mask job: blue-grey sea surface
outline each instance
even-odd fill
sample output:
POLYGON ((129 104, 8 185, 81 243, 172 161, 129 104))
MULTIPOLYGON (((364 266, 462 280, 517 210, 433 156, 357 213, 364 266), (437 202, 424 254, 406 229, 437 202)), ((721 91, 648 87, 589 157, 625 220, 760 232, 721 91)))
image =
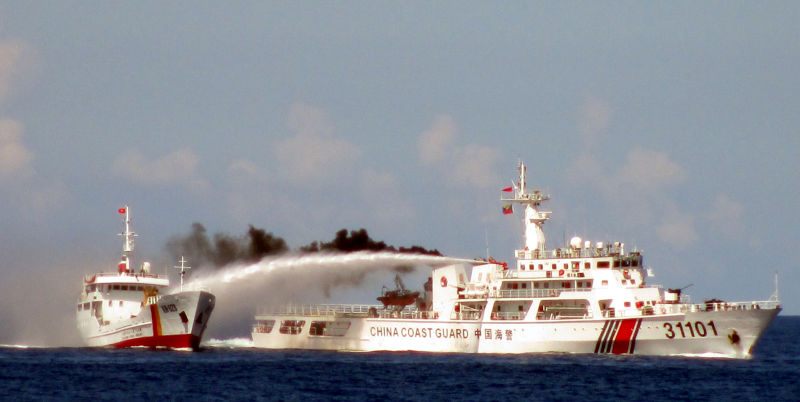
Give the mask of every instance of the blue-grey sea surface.
POLYGON ((45 348, 0 347, 0 399, 9 400, 288 400, 296 401, 337 400, 460 400, 483 401, 524 400, 564 401, 585 400, 712 400, 779 401, 800 400, 800 316, 780 316, 769 327, 749 360, 710 358, 578 355, 566 354, 488 355, 412 353, 357 353, 310 351, 269 351, 243 347, 208 347, 199 352, 161 351, 145 349, 45 348))

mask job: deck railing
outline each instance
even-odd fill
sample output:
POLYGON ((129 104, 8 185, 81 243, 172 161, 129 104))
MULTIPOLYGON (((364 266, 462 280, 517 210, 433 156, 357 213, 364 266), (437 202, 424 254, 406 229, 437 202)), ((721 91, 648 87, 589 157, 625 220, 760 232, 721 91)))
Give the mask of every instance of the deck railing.
MULTIPOLYGON (((133 272, 123 275, 129 277, 141 277, 163 279, 168 279, 167 275, 150 274, 146 274, 139 272, 133 272)), ((117 277, 124 276, 119 273, 113 272, 104 272, 100 273, 96 273, 91 276, 98 277, 117 277)))
POLYGON ((591 288, 549 288, 535 289, 511 289, 487 290, 481 293, 466 291, 461 293, 461 296, 466 299, 484 299, 488 297, 493 298, 536 298, 559 297, 562 292, 588 292, 592 290, 591 288))
POLYGON ((379 305, 345 304, 288 304, 275 307, 269 307, 259 308, 257 314, 262 315, 292 315, 315 316, 353 315, 368 314, 371 308, 377 309, 383 309, 383 306, 379 305))
POLYGON ((525 318, 527 312, 492 312, 490 318, 493 320, 521 320, 525 318))
POLYGON ((687 304, 660 304, 652 308, 655 314, 678 314, 694 312, 711 311, 757 310, 764 309, 766 310, 778 308, 781 304, 777 301, 772 300, 768 301, 732 302, 714 302, 687 304))
POLYGON ((567 247, 541 251, 537 250, 516 250, 515 255, 517 259, 533 260, 544 259, 577 258, 602 257, 620 257, 624 258, 629 256, 638 258, 639 253, 635 251, 631 253, 624 253, 623 245, 611 244, 604 244, 602 248, 580 248, 576 249, 567 247))
POLYGON ((423 319, 438 319, 438 313, 422 310, 408 306, 401 310, 391 309, 385 308, 381 305, 337 304, 304 304, 302 305, 285 305, 277 307, 266 307, 258 309, 256 316, 271 315, 318 317, 354 316, 365 317, 388 318, 423 319))

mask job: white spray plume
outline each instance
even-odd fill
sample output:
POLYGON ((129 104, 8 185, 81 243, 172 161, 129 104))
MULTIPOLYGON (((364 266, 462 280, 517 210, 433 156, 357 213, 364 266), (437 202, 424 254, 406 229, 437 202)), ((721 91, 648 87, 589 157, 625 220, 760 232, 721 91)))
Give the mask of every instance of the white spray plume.
POLYGON ((213 288, 215 284, 224 283, 233 283, 245 280, 257 280, 259 276, 275 273, 283 273, 289 270, 298 275, 315 273, 324 274, 323 269, 338 275, 347 274, 357 274, 365 271, 413 265, 439 266, 454 263, 473 262, 473 260, 461 259, 449 257, 400 253, 394 252, 370 252, 364 251, 349 253, 319 253, 273 257, 268 257, 256 263, 247 265, 235 264, 208 275, 194 278, 186 285, 192 288, 213 288))
POLYGON ((391 252, 373 252, 363 251, 350 253, 315 253, 264 258, 259 262, 251 264, 233 264, 203 275, 196 275, 183 288, 206 288, 216 295, 216 306, 209 323, 206 337, 222 339, 234 337, 248 337, 254 314, 259 307, 283 304, 291 302, 312 303, 331 296, 331 288, 352 288, 361 284, 368 274, 383 271, 409 273, 417 266, 433 267, 458 263, 472 263, 476 261, 448 257, 391 252))

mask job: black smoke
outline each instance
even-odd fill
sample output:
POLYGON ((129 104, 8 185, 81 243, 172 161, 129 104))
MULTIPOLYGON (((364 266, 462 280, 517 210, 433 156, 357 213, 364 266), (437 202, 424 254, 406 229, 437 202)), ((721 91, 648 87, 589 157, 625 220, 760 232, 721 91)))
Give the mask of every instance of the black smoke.
POLYGON ((376 252, 385 251, 443 256, 437 249, 429 250, 419 246, 404 247, 396 248, 385 243, 386 242, 373 240, 368 234, 366 229, 362 228, 358 230, 352 230, 348 233, 346 229, 339 230, 332 241, 320 243, 315 241, 308 245, 300 248, 300 252, 341 252, 372 251, 376 252))
MULTIPOLYGON (((233 236, 223 233, 217 233, 210 237, 202 223, 194 223, 188 234, 174 236, 167 241, 166 249, 174 261, 185 256, 194 267, 207 267, 220 268, 233 263, 254 263, 268 256, 275 256, 287 253, 292 251, 282 238, 250 224, 246 234, 239 236, 233 236)), ((337 252, 346 253, 364 251, 380 252, 382 251, 443 256, 437 249, 429 250, 420 246, 402 247, 397 248, 380 241, 371 238, 365 228, 357 230, 340 229, 331 241, 315 241, 307 245, 297 248, 296 252, 301 253, 337 252)), ((397 272, 410 272, 412 267, 396 267, 397 272)))
POLYGON ((189 234, 182 236, 175 236, 168 240, 166 247, 174 261, 183 256, 189 259, 190 263, 199 267, 205 267, 209 266, 217 268, 236 262, 256 262, 267 256, 283 254, 289 251, 285 241, 281 238, 251 225, 245 235, 239 236, 232 236, 222 233, 217 233, 210 239, 204 226, 199 223, 194 223, 189 234))

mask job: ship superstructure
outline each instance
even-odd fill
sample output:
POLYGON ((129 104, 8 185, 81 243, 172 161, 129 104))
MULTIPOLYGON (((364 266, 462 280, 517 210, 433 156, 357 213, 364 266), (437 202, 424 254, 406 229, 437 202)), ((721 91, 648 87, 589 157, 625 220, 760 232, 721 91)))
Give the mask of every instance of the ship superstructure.
MULTIPOLYGON (((204 290, 183 291, 171 292, 168 276, 153 273, 150 262, 143 262, 138 270, 132 268, 133 237, 137 235, 130 230, 130 208, 126 206, 117 211, 124 216, 123 246, 121 259, 115 272, 98 273, 84 277, 84 281, 77 303, 77 326, 85 342, 89 346, 189 348, 198 349, 203 334, 215 304, 215 296, 204 290)), ((185 271, 185 260, 181 260, 181 276, 185 271)))
MULTIPOLYGON (((523 248, 515 250, 516 264, 511 266, 491 260, 473 263, 470 271, 464 264, 435 267, 424 288, 424 295, 407 307, 391 308, 379 305, 290 305, 262 311, 256 316, 252 334, 255 347, 373 351, 377 350, 482 353, 521 353, 550 352, 749 357, 760 335, 781 309, 776 295, 768 301, 725 302, 717 300, 694 304, 680 289, 666 289, 646 283, 650 269, 644 268, 642 252, 628 251, 622 242, 590 242, 574 236, 564 248, 547 249, 543 226, 552 214, 539 208, 550 197, 538 190, 528 191, 526 187, 526 165, 519 163, 519 181, 503 192, 502 201, 522 206, 524 233, 523 248)), ((505 206, 503 211, 512 212, 512 206, 505 206)))

